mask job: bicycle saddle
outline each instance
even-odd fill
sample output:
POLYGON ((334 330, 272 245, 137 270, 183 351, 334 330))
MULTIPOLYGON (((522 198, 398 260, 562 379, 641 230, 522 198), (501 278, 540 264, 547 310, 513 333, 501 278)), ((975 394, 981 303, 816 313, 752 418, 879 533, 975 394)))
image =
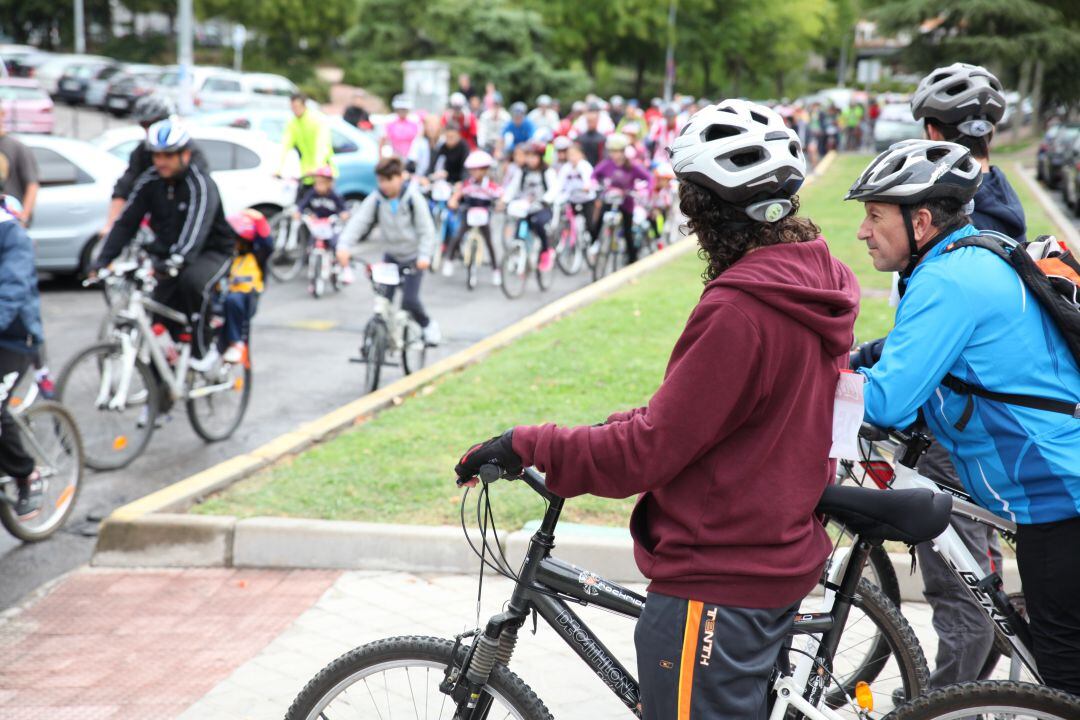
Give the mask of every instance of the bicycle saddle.
POLYGON ((928 489, 882 490, 852 486, 830 485, 824 492, 816 510, 842 524, 849 530, 870 541, 898 541, 915 544, 935 538, 947 528, 952 513, 952 497, 944 493, 935 493, 928 489))

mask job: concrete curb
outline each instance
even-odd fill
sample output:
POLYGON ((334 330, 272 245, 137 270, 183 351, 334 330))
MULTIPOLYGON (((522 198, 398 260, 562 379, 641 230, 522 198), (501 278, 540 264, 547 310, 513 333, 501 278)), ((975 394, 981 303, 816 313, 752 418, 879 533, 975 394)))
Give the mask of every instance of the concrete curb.
POLYGON ((142 538, 148 547, 161 545, 151 535, 154 528, 169 528, 169 538, 182 544, 186 541, 178 534, 177 521, 172 524, 140 523, 138 533, 124 527, 151 514, 181 512, 200 500, 288 456, 301 452, 314 444, 330 438, 359 421, 393 405, 444 375, 464 368, 568 313, 593 303, 652 270, 693 251, 698 246, 691 240, 687 239, 554 301, 527 317, 465 349, 303 425, 249 452, 237 456, 116 509, 101 525, 94 563, 120 562, 120 553, 129 552, 134 557, 144 557, 134 545, 134 538, 142 538))
POLYGON ((1013 161, 1014 176, 1019 176, 1061 232, 1059 238, 1063 240, 1075 255, 1080 256, 1080 232, 1076 228, 1073 222, 1066 216, 1036 179, 1034 172, 1024 168, 1019 161, 1013 161))

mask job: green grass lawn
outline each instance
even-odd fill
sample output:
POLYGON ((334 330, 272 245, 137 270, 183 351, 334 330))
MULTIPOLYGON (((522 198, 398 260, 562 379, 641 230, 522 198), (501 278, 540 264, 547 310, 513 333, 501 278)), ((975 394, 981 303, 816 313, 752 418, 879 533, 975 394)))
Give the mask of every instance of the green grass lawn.
MULTIPOLYGON (((701 262, 693 253, 676 260, 609 297, 552 324, 489 357, 486 361, 443 378, 416 396, 332 440, 262 472, 199 505, 193 512, 242 516, 285 516, 426 524, 457 524, 460 495, 453 482, 452 467, 468 445, 516 425, 537 423, 590 424, 603 420, 610 412, 644 404, 660 382, 668 355, 701 291, 701 262)), ((864 245, 855 238, 863 207, 841 198, 869 160, 869 156, 839 156, 826 173, 805 189, 801 211, 819 224, 835 255, 853 267, 865 292, 856 331, 859 339, 879 337, 891 327, 893 313, 886 303, 891 277, 873 270, 864 245)), ((501 483, 495 487, 494 505, 501 528, 512 529, 542 514, 542 503, 521 483, 501 483)), ((624 526, 632 502, 584 497, 567 504, 566 520, 624 526)), ((1044 213, 1016 182, 1032 228, 1051 227, 1044 213)))

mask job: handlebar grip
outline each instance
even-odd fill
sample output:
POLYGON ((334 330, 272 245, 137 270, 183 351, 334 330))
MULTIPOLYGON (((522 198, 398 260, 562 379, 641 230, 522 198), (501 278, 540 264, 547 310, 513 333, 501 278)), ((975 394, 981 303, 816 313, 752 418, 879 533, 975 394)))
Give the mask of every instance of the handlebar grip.
POLYGON ((869 423, 863 422, 859 432, 859 436, 865 439, 873 441, 884 441, 889 439, 889 433, 886 429, 873 425, 869 423))
POLYGON ((492 482, 501 478, 503 473, 502 469, 496 464, 489 463, 481 466, 478 475, 483 482, 488 483, 492 482))

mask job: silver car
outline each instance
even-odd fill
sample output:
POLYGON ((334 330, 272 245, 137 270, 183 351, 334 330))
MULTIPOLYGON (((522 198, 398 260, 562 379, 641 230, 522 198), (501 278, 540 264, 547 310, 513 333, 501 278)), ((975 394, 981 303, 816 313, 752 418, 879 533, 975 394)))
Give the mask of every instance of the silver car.
POLYGON ((38 270, 59 273, 85 273, 89 266, 91 249, 106 220, 113 186, 127 166, 124 162, 87 142, 67 138, 39 135, 19 135, 18 139, 28 147, 37 162, 41 187, 37 199, 29 234, 35 245, 36 266, 38 270))
POLYGON ((923 137, 923 125, 913 117, 908 103, 891 103, 882 107, 881 113, 874 126, 873 134, 876 152, 882 152, 895 142, 908 139, 919 139, 923 137))

